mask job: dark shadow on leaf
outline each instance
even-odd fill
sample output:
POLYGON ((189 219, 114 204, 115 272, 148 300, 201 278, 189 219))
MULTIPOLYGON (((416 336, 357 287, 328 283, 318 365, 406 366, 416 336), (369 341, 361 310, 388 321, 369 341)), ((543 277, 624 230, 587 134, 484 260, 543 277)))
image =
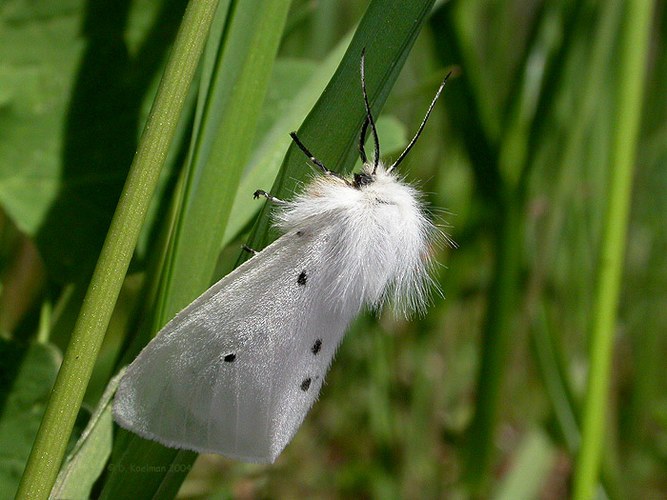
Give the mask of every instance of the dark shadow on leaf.
POLYGON ((185 1, 166 2, 157 16, 135 58, 131 60, 124 37, 130 8, 130 1, 89 0, 82 32, 87 41, 73 89, 65 125, 62 165, 61 189, 37 235, 37 242, 53 278, 60 282, 86 279, 91 274, 106 234, 136 148, 142 118, 141 105, 174 37, 184 9, 185 1))

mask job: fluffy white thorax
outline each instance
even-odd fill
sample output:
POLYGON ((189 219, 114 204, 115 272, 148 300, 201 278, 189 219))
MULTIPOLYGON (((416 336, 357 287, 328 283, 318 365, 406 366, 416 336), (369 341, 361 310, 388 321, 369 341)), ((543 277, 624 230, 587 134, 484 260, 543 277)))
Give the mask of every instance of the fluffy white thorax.
POLYGON ((344 179, 331 175, 319 175, 308 184, 303 192, 279 210, 276 219, 277 226, 285 233, 298 232, 306 238, 318 238, 322 240, 322 276, 329 283, 323 291, 331 302, 343 308, 361 308, 364 304, 379 308, 388 297, 404 313, 423 309, 431 286, 429 274, 430 262, 430 244, 436 229, 426 216, 418 192, 380 164, 373 174, 373 165, 365 164, 362 171, 365 182, 357 182, 353 179, 344 179))

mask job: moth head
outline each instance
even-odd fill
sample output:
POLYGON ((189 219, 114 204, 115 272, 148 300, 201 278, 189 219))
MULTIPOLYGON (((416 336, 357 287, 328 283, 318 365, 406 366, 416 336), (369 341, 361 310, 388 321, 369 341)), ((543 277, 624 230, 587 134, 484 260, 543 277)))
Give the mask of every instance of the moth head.
POLYGON ((353 177, 353 186, 358 189, 359 189, 374 182, 375 178, 375 174, 366 172, 362 172, 358 173, 355 173, 353 177))

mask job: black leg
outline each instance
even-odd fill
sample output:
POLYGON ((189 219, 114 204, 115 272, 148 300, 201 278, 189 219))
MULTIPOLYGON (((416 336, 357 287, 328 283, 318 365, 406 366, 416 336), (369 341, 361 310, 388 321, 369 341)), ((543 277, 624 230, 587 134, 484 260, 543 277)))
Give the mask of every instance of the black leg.
POLYGON ((244 244, 243 243, 242 248, 243 250, 249 253, 253 256, 257 255, 259 252, 244 244))
POLYGON ((300 140, 295 132, 291 132, 290 135, 295 143, 309 159, 312 163, 318 167, 325 175, 332 176, 336 177, 344 181, 349 184, 349 183, 346 179, 335 172, 330 170, 308 150, 304 144, 300 140))
POLYGON ((273 196, 270 194, 262 190, 258 190, 254 192, 253 197, 254 199, 258 199, 259 197, 263 197, 265 198, 272 203, 278 205, 284 205, 287 203, 286 202, 273 196))

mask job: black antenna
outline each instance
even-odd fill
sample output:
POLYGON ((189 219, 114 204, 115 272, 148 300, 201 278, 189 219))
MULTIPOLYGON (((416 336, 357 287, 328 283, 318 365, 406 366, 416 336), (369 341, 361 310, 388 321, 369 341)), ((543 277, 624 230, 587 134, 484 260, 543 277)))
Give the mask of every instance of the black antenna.
POLYGON ((387 170, 387 172, 393 171, 402 161, 414 145, 419 137, 429 117, 432 110, 448 80, 451 74, 451 70, 446 76, 440 86, 428 109, 424 118, 417 132, 411 141, 405 149, 397 159, 387 170))
POLYGON ((367 156, 365 150, 365 142, 367 130, 369 122, 367 117, 366 117, 362 126, 360 136, 359 143, 358 147, 361 160, 363 164, 367 163, 367 156))
MULTIPOLYGON (((360 67, 362 90, 365 106, 367 116, 366 119, 370 125, 372 130, 375 148, 373 163, 373 175, 375 173, 379 163, 380 153, 379 140, 375 124, 372 115, 367 95, 365 77, 365 48, 362 48, 360 67)), ((365 127, 362 127, 361 144, 363 144, 365 137, 365 127)), ((361 155, 365 158, 365 149, 361 155)), ((359 149, 363 149, 361 145, 359 149)))

